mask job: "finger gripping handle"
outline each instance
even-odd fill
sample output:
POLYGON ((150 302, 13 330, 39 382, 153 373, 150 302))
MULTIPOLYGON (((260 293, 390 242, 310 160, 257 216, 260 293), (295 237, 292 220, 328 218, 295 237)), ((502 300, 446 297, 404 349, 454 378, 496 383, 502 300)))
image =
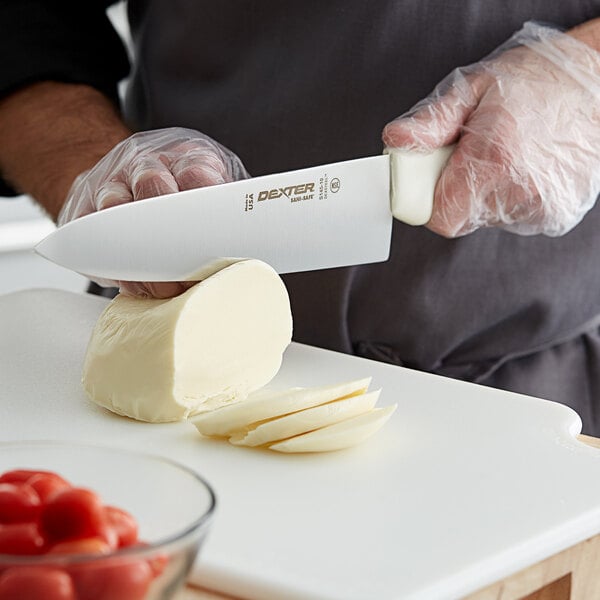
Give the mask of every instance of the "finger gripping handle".
POLYGON ((384 152, 390 155, 391 179, 391 208, 394 218, 411 225, 423 225, 429 221, 432 215, 435 187, 442 171, 454 149, 454 145, 449 145, 437 149, 430 153, 426 154, 394 148, 387 148, 384 152))

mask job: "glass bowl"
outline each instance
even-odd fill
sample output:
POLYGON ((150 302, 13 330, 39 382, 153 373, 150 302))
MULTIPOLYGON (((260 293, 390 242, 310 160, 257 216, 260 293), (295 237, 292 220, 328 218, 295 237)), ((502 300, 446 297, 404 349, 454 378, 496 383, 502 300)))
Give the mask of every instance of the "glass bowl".
POLYGON ((53 471, 76 487, 89 489, 97 493, 104 504, 118 507, 130 513, 137 520, 139 544, 114 550, 106 554, 43 554, 30 555, 0 554, 0 600, 39 598, 45 597, 60 600, 153 600, 172 598, 185 581, 208 531, 214 514, 216 499, 210 485, 191 469, 165 458, 118 448, 71 443, 49 442, 20 442, 16 443, 0 443, 0 474, 17 469, 53 471), (21 589, 18 581, 25 581, 21 589))

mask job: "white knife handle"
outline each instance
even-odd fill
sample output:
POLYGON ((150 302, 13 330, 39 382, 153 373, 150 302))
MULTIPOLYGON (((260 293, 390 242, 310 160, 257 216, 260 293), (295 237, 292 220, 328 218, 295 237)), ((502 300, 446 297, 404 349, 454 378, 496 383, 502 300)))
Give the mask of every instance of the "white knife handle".
POLYGON ((410 225, 423 225, 430 220, 432 213, 435 187, 441 173, 454 149, 454 145, 448 145, 435 150, 431 153, 425 154, 398 149, 388 148, 384 152, 390 155, 391 181, 391 208, 393 217, 410 225))

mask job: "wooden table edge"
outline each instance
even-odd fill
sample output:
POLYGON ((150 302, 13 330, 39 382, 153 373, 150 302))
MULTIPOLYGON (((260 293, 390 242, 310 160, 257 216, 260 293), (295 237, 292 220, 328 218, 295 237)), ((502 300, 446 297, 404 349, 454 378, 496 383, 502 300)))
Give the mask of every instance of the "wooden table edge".
POLYGON ((586 444, 596 448, 600 449, 600 438, 594 437, 588 435, 582 434, 581 434, 577 436, 578 439, 586 444))

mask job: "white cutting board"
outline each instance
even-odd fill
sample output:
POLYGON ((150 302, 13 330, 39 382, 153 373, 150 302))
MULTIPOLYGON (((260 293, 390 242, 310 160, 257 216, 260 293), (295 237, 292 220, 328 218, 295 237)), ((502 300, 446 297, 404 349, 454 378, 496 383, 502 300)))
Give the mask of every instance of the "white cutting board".
POLYGON ((187 423, 152 425, 116 416, 89 403, 80 385, 81 364, 90 331, 106 301, 100 298, 56 290, 27 290, 0 297, 0 440, 57 439, 107 443, 161 453, 199 470, 217 490, 219 505, 215 523, 192 578, 208 587, 253 599, 405 600, 458 598, 600 532, 600 452, 573 439, 580 430, 579 416, 561 405, 296 344, 288 349, 277 382, 294 387, 330 383, 372 375, 372 389, 382 387, 380 406, 398 402, 399 408, 381 432, 363 445, 347 451, 316 455, 283 455, 267 451, 255 451, 203 438, 187 423))

